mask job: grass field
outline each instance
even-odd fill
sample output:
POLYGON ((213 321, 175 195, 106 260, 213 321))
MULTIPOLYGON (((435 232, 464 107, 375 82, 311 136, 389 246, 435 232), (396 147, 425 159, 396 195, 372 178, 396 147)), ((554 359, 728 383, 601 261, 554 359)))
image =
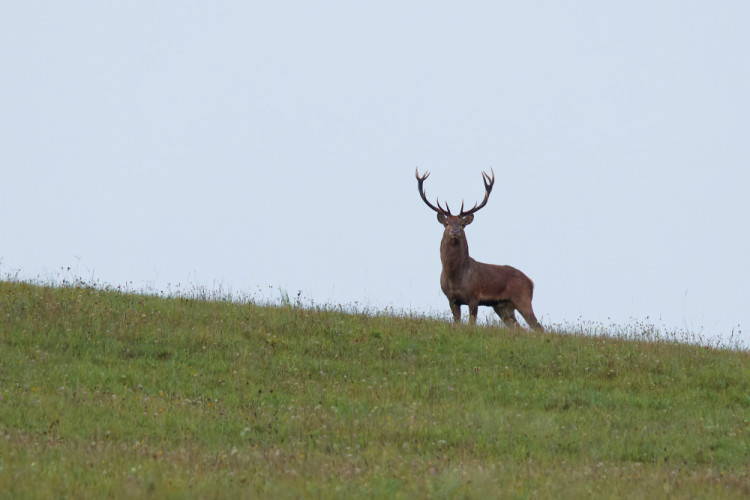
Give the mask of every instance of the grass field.
POLYGON ((0 497, 25 498, 232 498, 749 498, 750 490, 750 353, 744 350, 701 346, 649 334, 647 339, 583 335, 571 332, 529 333, 484 326, 458 326, 432 319, 381 314, 348 314, 333 309, 148 296, 82 286, 40 286, 11 280, 0 282, 0 497))

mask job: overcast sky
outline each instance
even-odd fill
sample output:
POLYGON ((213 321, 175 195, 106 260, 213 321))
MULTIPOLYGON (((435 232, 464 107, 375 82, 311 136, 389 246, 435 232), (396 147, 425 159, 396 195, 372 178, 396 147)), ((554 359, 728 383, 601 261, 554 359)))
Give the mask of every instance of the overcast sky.
POLYGON ((483 198, 482 170, 494 169, 497 181, 489 202, 466 230, 471 254, 479 261, 517 266, 536 282, 534 308, 543 324, 592 322, 626 324, 645 322, 712 337, 741 329, 745 344, 750 344, 750 29, 750 3, 745 1, 703 2, 679 0, 612 2, 313 2, 81 1, 3 2, 0 12, 0 128, 1 210, 0 273, 51 279, 68 267, 86 280, 158 290, 203 286, 278 299, 279 289, 317 304, 351 304, 450 316, 439 285, 441 225, 417 195, 414 167, 433 172, 425 185, 429 197, 448 201, 454 207, 483 198))

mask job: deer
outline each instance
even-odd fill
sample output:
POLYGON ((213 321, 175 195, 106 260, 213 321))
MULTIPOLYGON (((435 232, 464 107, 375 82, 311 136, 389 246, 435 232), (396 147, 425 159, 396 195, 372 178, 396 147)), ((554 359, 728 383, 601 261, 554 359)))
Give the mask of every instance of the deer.
POLYGON ((486 205, 495 182, 494 170, 491 168, 492 178, 482 171, 482 176, 485 188, 485 195, 482 202, 465 211, 463 201, 458 215, 452 214, 446 201, 444 209, 437 198, 437 207, 428 201, 423 184, 429 175, 428 170, 421 177, 416 168, 415 172, 420 195, 425 204, 437 213, 437 219, 444 227, 440 250, 442 270, 440 281, 441 288, 448 300, 455 323, 461 323, 461 305, 468 305, 471 324, 475 324, 479 306, 491 306, 506 326, 511 329, 521 328, 515 316, 516 309, 531 328, 537 331, 543 331, 543 327, 536 319, 532 306, 534 282, 521 271, 508 265, 496 265, 479 262, 470 257, 465 228, 474 220, 474 214, 486 205))

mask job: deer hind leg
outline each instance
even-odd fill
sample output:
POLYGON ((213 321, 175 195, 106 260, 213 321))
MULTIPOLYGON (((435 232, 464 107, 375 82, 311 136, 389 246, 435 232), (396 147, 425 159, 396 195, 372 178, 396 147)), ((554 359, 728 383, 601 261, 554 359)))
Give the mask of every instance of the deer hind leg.
POLYGON ((536 318, 534 313, 530 302, 527 304, 523 304, 517 308, 519 312, 529 326, 531 328, 537 331, 544 332, 543 328, 536 318))
POLYGON ((520 326, 516 319, 514 312, 515 309, 512 303, 508 302, 502 302, 492 307, 495 311, 500 317, 503 322, 507 327, 512 329, 520 326))

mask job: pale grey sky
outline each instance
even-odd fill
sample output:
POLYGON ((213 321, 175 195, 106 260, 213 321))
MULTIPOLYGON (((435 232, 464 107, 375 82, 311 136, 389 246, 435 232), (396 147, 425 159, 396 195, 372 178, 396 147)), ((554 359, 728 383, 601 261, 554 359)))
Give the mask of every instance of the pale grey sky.
POLYGON ((278 287, 318 303, 342 303, 450 315, 439 285, 441 227, 417 194, 414 167, 431 171, 426 193, 457 206, 464 197, 470 204, 484 195, 480 171, 493 167, 498 181, 489 202, 466 231, 472 256, 481 261, 519 267, 536 282, 534 307, 543 324, 580 321, 625 324, 645 321, 708 336, 729 334, 740 325, 745 343, 750 345, 750 205, 747 194, 750 183, 750 2, 734 1, 711 3, 679 0, 655 2, 189 2, 3 2, 0 13, 0 163, 2 171, 0 270, 29 278, 54 276, 68 265, 84 277, 115 285, 133 282, 133 287, 208 286, 278 297, 278 287))

